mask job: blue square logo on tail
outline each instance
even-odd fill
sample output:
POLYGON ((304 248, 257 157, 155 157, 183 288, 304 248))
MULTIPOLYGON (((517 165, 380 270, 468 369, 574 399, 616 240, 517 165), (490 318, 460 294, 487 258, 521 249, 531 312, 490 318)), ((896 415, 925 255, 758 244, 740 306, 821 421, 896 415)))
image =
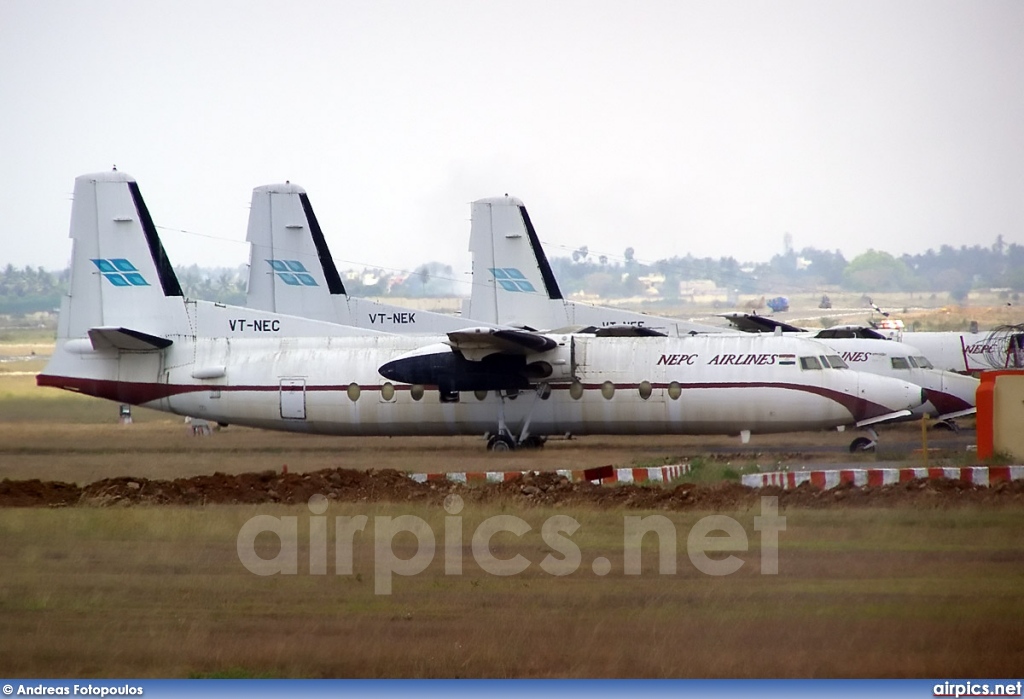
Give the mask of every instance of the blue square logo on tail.
POLYGON ((110 283, 116 287, 149 286, 145 278, 129 260, 122 258, 114 258, 110 259, 95 259, 91 260, 100 272, 110 283))
POLYGON ((535 293, 536 289, 526 278, 524 274, 516 268, 489 268, 495 280, 504 290, 512 292, 524 292, 535 293))
POLYGON ((104 277, 111 282, 114 286, 119 287, 127 287, 132 285, 121 275, 115 274, 105 274, 104 277))
POLYGON ((294 260, 272 260, 268 259, 267 262, 272 268, 275 274, 286 284, 290 286, 307 286, 312 287, 319 286, 316 281, 300 261, 294 260))
POLYGON ((132 272, 130 273, 126 273, 122 275, 131 285, 138 286, 147 286, 148 284, 142 275, 137 272, 132 272))
POLYGON ((138 272, 137 268, 129 261, 123 258, 115 258, 109 260, 110 264, 119 272, 138 272))

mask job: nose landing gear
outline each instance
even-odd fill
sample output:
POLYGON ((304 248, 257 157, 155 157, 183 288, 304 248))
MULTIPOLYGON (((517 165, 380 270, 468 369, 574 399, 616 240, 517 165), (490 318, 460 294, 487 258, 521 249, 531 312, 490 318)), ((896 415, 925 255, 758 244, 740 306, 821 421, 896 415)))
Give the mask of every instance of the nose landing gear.
POLYGON ((876 448, 878 440, 878 436, 875 430, 869 428, 865 430, 871 437, 860 437, 856 438, 850 443, 849 450, 850 453, 857 453, 874 452, 876 448))

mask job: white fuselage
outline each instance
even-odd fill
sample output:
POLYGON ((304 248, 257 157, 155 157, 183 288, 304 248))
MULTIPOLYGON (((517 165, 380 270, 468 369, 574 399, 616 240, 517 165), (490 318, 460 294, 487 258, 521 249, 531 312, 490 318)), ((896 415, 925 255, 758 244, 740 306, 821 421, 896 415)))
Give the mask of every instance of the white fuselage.
POLYGON ((239 310, 201 302, 187 302, 191 326, 211 331, 234 322, 235 336, 177 335, 169 348, 156 351, 91 350, 86 339, 61 340, 39 383, 166 411, 228 423, 267 428, 341 435, 424 435, 479 434, 495 431, 501 411, 513 431, 530 415, 531 432, 539 434, 725 434, 781 432, 835 427, 920 405, 920 390, 912 384, 841 369, 802 370, 798 356, 825 354, 829 350, 817 342, 794 338, 734 335, 679 338, 598 338, 580 335, 558 335, 559 351, 571 361, 569 371, 546 382, 551 392, 545 399, 530 391, 504 402, 495 391, 461 392, 458 403, 441 403, 437 389, 387 382, 377 371, 384 363, 429 344, 425 337, 384 335, 331 337, 287 336, 290 325, 305 326, 309 321, 282 315, 267 327, 269 314, 252 311, 248 329, 237 330, 239 310))

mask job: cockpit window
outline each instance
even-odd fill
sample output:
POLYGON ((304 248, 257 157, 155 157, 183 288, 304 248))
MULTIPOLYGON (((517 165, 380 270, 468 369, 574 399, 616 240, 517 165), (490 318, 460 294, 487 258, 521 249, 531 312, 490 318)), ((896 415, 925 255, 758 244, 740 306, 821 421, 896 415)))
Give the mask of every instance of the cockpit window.
POLYGON ((829 355, 827 358, 830 366, 835 369, 848 369, 849 367, 847 363, 843 360, 841 356, 837 355, 829 355))
POLYGON ((891 364, 893 369, 909 369, 910 366, 906 357, 891 357, 891 364))
POLYGON ((808 357, 800 357, 800 364, 802 369, 809 370, 818 370, 822 369, 821 363, 817 357, 810 356, 808 357))
POLYGON ((911 357, 912 361, 916 362, 917 367, 924 369, 934 369, 934 367, 930 361, 926 357, 922 356, 918 356, 916 357, 911 357))

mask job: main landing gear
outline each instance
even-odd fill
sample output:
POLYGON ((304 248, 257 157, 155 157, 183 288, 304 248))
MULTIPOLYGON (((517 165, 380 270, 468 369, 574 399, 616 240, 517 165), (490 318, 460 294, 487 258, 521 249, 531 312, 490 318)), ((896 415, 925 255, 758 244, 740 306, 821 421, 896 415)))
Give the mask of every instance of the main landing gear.
POLYGON ((850 443, 849 450, 850 453, 855 453, 874 452, 877 446, 878 434, 874 429, 868 428, 865 430, 871 437, 860 437, 856 438, 850 443))
POLYGON ((487 443, 487 449, 496 452, 508 452, 517 449, 537 449, 542 448, 547 440, 547 437, 538 435, 530 435, 524 440, 518 441, 509 434, 499 434, 490 436, 487 443))
POLYGON ((544 436, 531 434, 529 430, 533 413, 539 401, 550 394, 550 387, 546 384, 541 384, 535 390, 533 402, 524 420, 518 437, 513 434, 506 423, 504 411, 506 401, 514 399, 518 396, 518 392, 511 392, 499 391, 499 408, 497 433, 490 436, 487 443, 487 450, 495 452, 509 452, 519 448, 541 448, 548 438, 544 436))

